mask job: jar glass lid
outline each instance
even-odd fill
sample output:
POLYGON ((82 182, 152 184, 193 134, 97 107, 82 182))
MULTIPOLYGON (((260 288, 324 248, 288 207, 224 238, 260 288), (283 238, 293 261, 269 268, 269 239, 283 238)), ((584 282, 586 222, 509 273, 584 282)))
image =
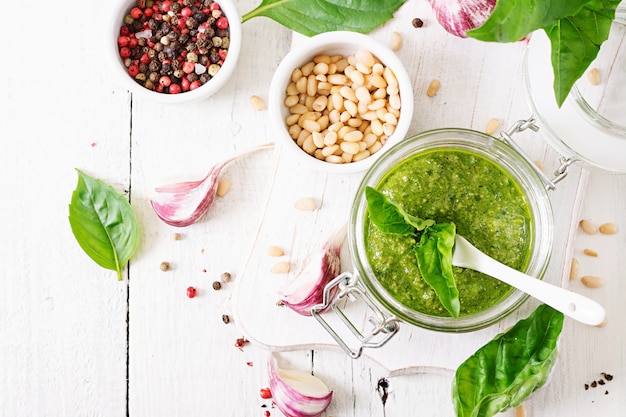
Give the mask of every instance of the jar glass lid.
POLYGON ((553 147, 566 157, 578 160, 589 166, 615 172, 626 173, 626 8, 619 7, 608 40, 604 42, 597 57, 588 68, 588 72, 577 81, 570 94, 561 107, 557 106, 553 90, 553 75, 550 57, 551 44, 544 32, 535 32, 529 42, 525 57, 526 71, 526 85, 531 106, 540 128, 540 132, 553 147))

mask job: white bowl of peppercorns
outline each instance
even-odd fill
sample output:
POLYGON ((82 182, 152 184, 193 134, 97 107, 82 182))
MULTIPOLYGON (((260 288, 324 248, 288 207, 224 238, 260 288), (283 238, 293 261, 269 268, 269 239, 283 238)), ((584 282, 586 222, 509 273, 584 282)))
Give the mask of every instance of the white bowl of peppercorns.
POLYGON ((365 171, 387 149, 404 138, 411 124, 413 113, 413 92, 412 83, 402 62, 392 49, 367 35, 349 31, 326 32, 309 38, 303 38, 280 63, 272 79, 269 95, 268 106, 271 122, 289 160, 294 161, 298 169, 308 168, 317 171, 334 174, 350 174, 365 171))
POLYGON ((232 0, 131 0, 121 2, 117 10, 110 39, 116 70, 129 90, 140 97, 159 102, 172 103, 195 101, 209 97, 225 85, 235 70, 241 46, 241 19, 232 0))

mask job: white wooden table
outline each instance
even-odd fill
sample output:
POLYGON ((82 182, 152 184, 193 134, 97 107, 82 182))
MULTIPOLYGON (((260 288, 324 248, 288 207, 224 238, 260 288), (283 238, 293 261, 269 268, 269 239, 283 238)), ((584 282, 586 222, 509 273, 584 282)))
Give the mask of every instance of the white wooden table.
MULTIPOLYGON (((243 24, 243 47, 239 67, 227 86, 212 98, 198 103, 169 106, 138 100, 116 82, 101 50, 108 9, 106 3, 67 1, 55 6, 35 0, 19 14, 9 13, 5 22, 16 39, 4 39, 0 83, 0 138, 2 266, 0 270, 0 416, 56 416, 155 417, 219 415, 244 417, 282 414, 259 396, 259 389, 267 386, 266 349, 253 341, 240 350, 233 344, 244 335, 241 323, 223 324, 222 314, 232 314, 234 290, 254 251, 259 227, 274 228, 294 260, 308 250, 307 225, 287 229, 267 211, 277 153, 263 152, 234 163, 225 173, 233 185, 229 193, 218 200, 203 221, 183 229, 172 228, 157 219, 148 202, 154 188, 167 182, 201 178, 212 164, 239 150, 274 140, 266 112, 254 110, 249 101, 251 94, 266 99, 273 71, 291 46, 291 31, 263 17, 243 24), (79 248, 68 225, 68 206, 77 178, 74 167, 103 180, 128 195, 141 225, 141 246, 119 283, 113 273, 98 267, 79 248), (226 270, 234 279, 216 292, 211 286, 226 270), (189 285, 200 291, 195 299, 185 297, 189 285), (167 260, 173 267, 165 273, 158 266, 167 260)), ((555 210, 557 220, 586 218, 598 223, 615 222, 620 230, 615 236, 587 235, 561 228, 555 240, 554 280, 567 276, 568 255, 580 260, 580 274, 604 276, 605 287, 590 290, 576 280, 565 284, 605 304, 609 320, 604 328, 587 327, 566 319, 562 337, 559 361, 549 385, 525 402, 529 416, 621 416, 626 408, 626 337, 623 331, 626 256, 626 176, 573 168, 574 179, 555 192, 555 210), (599 379, 602 371, 615 377, 602 386, 585 390, 584 385, 599 379), (583 191, 578 208, 568 192, 583 191), (584 247, 597 250, 597 259, 582 254, 584 247)), ((453 38, 437 25, 427 4, 421 0, 409 0, 393 19, 370 35, 387 42, 392 31, 400 32, 404 41, 399 53, 414 83, 416 113, 409 133, 441 127, 464 127, 483 131, 489 118, 498 118, 504 127, 530 114, 521 80, 524 44, 494 45, 453 38), (432 78, 441 80, 441 89, 435 98, 426 98, 425 89, 432 78), (417 30, 410 23, 417 16, 426 24, 417 30)), ((367 357, 354 361, 338 350, 311 347, 277 353, 285 366, 309 369, 334 389, 334 399, 324 416, 453 416, 450 394, 451 371, 431 372, 425 367, 390 370, 367 357), (377 389, 378 380, 387 376, 390 394, 384 407, 377 389)), ((315 197, 334 181, 358 181, 294 171, 302 183, 301 195, 315 197)), ((524 143, 532 158, 552 165, 559 157, 535 134, 524 143)), ((257 6, 256 0, 240 0, 237 7, 242 14, 257 6)), ((350 196, 337 196, 336 205, 348 204, 350 196)))

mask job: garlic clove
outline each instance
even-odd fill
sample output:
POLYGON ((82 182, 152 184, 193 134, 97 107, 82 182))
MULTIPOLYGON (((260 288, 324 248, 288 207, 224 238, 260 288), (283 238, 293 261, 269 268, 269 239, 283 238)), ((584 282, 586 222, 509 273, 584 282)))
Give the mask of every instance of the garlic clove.
POLYGON ((213 166, 203 179, 196 181, 189 181, 161 186, 156 188, 154 197, 150 201, 153 208, 158 217, 166 223, 173 226, 180 227, 188 226, 200 220, 212 205, 217 192, 220 174, 225 167, 236 159, 257 151, 273 147, 273 143, 267 143, 241 152, 213 166))
MULTIPOLYGON (((344 225, 336 231, 322 247, 320 252, 310 255, 303 267, 292 281, 279 290, 279 296, 283 304, 300 314, 306 316, 311 316, 311 308, 323 302, 323 294, 326 285, 341 273, 341 249, 346 231, 346 226, 344 225)), ((334 292, 338 289, 334 287, 334 292)))
POLYGON ((289 370, 278 368, 275 357, 272 355, 268 361, 269 383, 273 401, 285 416, 290 417, 316 417, 322 414, 331 403, 333 393, 324 382, 315 376, 303 370, 293 369, 289 370))
POLYGON ((432 8, 437 20, 446 31, 456 36, 464 38, 467 37, 466 32, 482 25, 490 16, 496 4, 496 0, 428 0, 432 8))

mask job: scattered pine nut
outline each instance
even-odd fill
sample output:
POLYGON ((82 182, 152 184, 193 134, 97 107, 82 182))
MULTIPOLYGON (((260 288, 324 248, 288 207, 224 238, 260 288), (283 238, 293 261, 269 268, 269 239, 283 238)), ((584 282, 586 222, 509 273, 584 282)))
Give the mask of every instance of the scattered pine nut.
POLYGON ((252 105, 255 110, 260 111, 264 110, 266 107, 266 105, 263 99, 258 96, 254 95, 250 96, 250 101, 252 105))
POLYGON ((491 135, 498 129, 500 124, 499 120, 495 118, 491 118, 488 122, 486 127, 485 132, 487 135, 491 135))
POLYGON ((584 254, 589 256, 596 257, 598 256, 598 253, 595 251, 591 249, 585 248, 583 252, 584 254))
POLYGON ((616 234, 617 232, 617 226, 613 223, 603 223, 599 228, 600 233, 605 234, 616 234))
POLYGON ((288 273, 290 270, 290 263, 285 261, 286 262, 279 262, 273 265, 270 270, 272 273, 279 274, 288 273))
POLYGON ((593 85, 599 85, 600 83, 600 74, 598 69, 597 68, 594 68, 590 69, 587 75, 589 83, 593 85))
POLYGON ((588 220, 583 219, 579 223, 583 231, 588 234, 593 234, 597 233, 597 226, 590 221, 588 220))
POLYGON ((433 79, 430 83, 427 89, 427 93, 426 93, 428 97, 432 97, 435 96, 440 87, 440 81, 437 79, 433 79))
POLYGON ((280 257, 284 255, 284 251, 279 247, 275 246, 270 246, 268 249, 268 255, 274 257, 280 257))
POLYGON ((231 185, 231 183, 229 179, 225 177, 219 181, 216 193, 218 197, 222 197, 226 195, 230 189, 231 185))
POLYGON ((301 198, 295 202, 295 207, 297 210, 308 211, 312 211, 316 209, 317 205, 314 199, 310 198, 301 198))
POLYGON ((526 409, 524 405, 522 404, 515 408, 515 417, 526 417, 527 415, 526 409))
POLYGON ((569 276, 570 280, 577 278, 578 274, 579 266, 579 262, 576 258, 572 258, 571 263, 570 272, 569 276))
POLYGON ((391 36, 390 48, 394 51, 398 51, 401 48, 402 44, 402 40, 401 35, 397 32, 394 31, 391 36))
POLYGON ((182 235, 178 233, 174 233, 172 236, 172 239, 175 240, 180 240, 182 239, 182 235))
POLYGON ((581 278, 581 282, 586 286, 590 288, 597 288, 601 287, 604 283, 604 279, 600 277, 594 276, 584 276, 581 278))

